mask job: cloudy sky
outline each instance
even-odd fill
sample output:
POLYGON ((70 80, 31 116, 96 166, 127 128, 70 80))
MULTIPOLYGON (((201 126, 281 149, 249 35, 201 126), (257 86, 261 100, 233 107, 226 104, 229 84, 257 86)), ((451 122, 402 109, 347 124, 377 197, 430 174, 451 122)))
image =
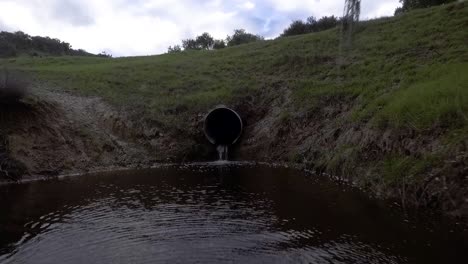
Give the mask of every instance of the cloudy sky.
MULTIPOLYGON (((345 0, 178 0, 0 0, 0 30, 13 31, 21 30, 28 34, 54 37, 70 43, 76 49, 81 48, 94 53, 105 51, 116 56, 144 55, 164 53, 169 45, 179 44, 180 40, 208 32, 217 38, 224 38, 235 29, 243 28, 250 32, 270 38, 276 37, 295 19, 304 19, 311 15, 317 17, 332 15, 341 16, 345 0)), ((399 5, 398 0, 362 0, 362 18, 366 19, 392 15, 395 9, 399 5)))

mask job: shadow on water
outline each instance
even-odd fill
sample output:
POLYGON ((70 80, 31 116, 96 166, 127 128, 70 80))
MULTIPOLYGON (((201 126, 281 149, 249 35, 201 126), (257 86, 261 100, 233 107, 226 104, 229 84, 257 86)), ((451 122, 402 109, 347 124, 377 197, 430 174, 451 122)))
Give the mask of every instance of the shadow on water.
POLYGON ((401 216, 348 187, 340 186, 326 179, 306 176, 301 172, 291 169, 219 161, 214 163, 203 163, 146 170, 99 174, 54 181, 0 187, 0 263, 113 263, 202 262, 281 263, 287 262, 294 263, 467 263, 468 256, 466 236, 451 234, 442 228, 434 230, 404 222, 401 216))

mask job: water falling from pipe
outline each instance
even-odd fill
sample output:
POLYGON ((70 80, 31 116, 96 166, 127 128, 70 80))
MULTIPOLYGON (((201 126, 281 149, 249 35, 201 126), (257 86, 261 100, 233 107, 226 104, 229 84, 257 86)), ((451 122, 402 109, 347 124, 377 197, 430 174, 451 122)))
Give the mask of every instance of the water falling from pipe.
POLYGON ((219 161, 227 161, 228 159, 228 146, 226 145, 218 145, 217 148, 219 161))
POLYGON ((228 161, 228 154, 229 146, 235 143, 239 138, 241 134, 243 129, 243 125, 241 117, 233 110, 223 106, 219 106, 209 112, 205 118, 204 123, 204 131, 205 135, 210 142, 215 145, 218 153, 218 157, 219 161, 228 161))

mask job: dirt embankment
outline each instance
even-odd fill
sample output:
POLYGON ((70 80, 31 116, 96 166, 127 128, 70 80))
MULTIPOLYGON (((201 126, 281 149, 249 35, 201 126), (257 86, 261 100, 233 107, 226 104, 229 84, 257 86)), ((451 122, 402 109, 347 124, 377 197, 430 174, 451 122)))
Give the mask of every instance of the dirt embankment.
POLYGON ((0 106, 0 179, 14 180, 54 176, 63 174, 80 173, 92 170, 113 169, 124 167, 146 167, 156 162, 186 160, 191 153, 197 150, 190 150, 195 144, 191 140, 191 136, 180 135, 176 141, 172 134, 177 132, 164 130, 161 125, 143 120, 137 115, 118 110, 112 107, 99 98, 87 98, 64 93, 56 93, 36 90, 35 94, 14 104, 0 106))
MULTIPOLYGON (((257 94, 245 96, 231 107, 237 110, 245 121, 245 130, 240 142, 231 150, 234 158, 244 160, 297 162, 320 173, 325 172, 350 181, 374 194, 387 198, 395 198, 404 206, 429 207, 455 216, 468 217, 468 142, 464 142, 447 153, 443 151, 444 142, 439 138, 444 132, 443 128, 425 131, 417 131, 409 129, 378 129, 364 121, 356 122, 351 121, 354 98, 324 98, 308 111, 294 112, 288 89, 280 86, 271 89, 266 88, 257 94), (422 162, 421 168, 415 171, 404 165, 416 160, 422 162), (440 158, 434 161, 423 159, 436 152, 440 158)), ((43 91, 14 106, 2 106, 0 118, 0 178, 12 180, 72 173, 80 173, 92 170, 126 167, 151 166, 154 162, 209 160, 216 157, 214 150, 204 138, 202 131, 203 112, 191 114, 184 129, 176 129, 157 121, 145 119, 136 112, 113 108, 99 98, 87 98, 68 94, 43 91)))
POLYGON ((235 150, 238 158, 277 162, 282 161, 302 164, 309 169, 339 177, 380 197, 394 199, 404 208, 430 208, 454 216, 468 219, 468 141, 466 137, 461 142, 449 147, 446 138, 448 130, 443 127, 435 127, 429 130, 419 130, 406 128, 378 127, 368 120, 354 121, 352 117, 355 98, 337 97, 324 98, 308 111, 295 112, 290 102, 288 88, 276 87, 272 90, 266 89, 260 94, 247 98, 234 107, 247 119, 244 134, 235 150))

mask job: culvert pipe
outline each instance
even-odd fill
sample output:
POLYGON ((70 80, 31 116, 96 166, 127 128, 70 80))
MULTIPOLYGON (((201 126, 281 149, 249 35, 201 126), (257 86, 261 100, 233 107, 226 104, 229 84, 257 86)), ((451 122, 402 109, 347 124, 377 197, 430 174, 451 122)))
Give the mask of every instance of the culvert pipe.
POLYGON ((213 144, 219 146, 228 146, 234 144, 238 140, 241 135, 243 129, 243 125, 242 120, 238 113, 231 109, 224 106, 219 106, 209 112, 205 117, 204 124, 204 132, 207 139, 213 144))

